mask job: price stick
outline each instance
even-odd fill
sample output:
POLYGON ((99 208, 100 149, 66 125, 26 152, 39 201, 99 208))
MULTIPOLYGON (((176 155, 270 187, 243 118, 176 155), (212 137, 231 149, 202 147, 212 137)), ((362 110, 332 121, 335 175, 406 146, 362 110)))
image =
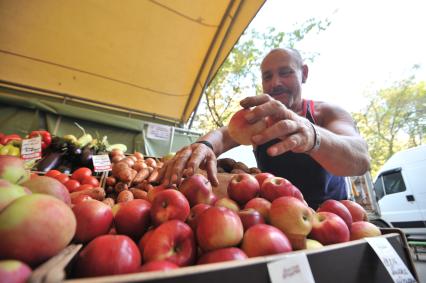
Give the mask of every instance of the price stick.
POLYGON ((41 159, 42 155, 41 137, 39 136, 32 138, 28 139, 24 139, 22 140, 21 149, 21 158, 24 160, 30 160, 41 159))
POLYGON ((284 258, 267 264, 269 275, 272 283, 315 283, 314 279, 306 254, 302 253, 295 253, 297 254, 287 256, 284 258))
POLYGON ((94 169, 95 172, 99 172, 110 171, 112 170, 112 167, 110 159, 108 155, 106 154, 102 155, 93 155, 92 158, 94 169))
POLYGON ((382 237, 365 237, 366 240, 373 249, 389 273, 395 283, 412 283, 417 282, 413 276, 387 239, 382 237))

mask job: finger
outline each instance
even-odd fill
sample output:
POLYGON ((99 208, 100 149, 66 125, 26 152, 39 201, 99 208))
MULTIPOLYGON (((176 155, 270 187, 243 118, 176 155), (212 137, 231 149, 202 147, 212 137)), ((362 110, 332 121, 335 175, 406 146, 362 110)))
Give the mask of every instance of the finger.
POLYGON ((206 146, 202 145, 198 145, 194 150, 192 155, 187 164, 187 168, 189 169, 189 174, 193 175, 200 166, 205 160, 207 158, 208 152, 207 150, 211 150, 209 149, 205 149, 206 146))
POLYGON ((187 165, 187 163, 191 156, 192 152, 191 148, 189 147, 188 147, 180 153, 178 158, 176 158, 173 167, 171 171, 171 180, 170 178, 171 183, 179 185, 182 178, 183 172, 187 165))
POLYGON ((247 97, 240 101, 240 105, 244 108, 248 108, 257 106, 263 104, 272 99, 269 95, 265 94, 261 94, 263 95, 259 95, 247 97))
POLYGON ((277 122, 259 134, 252 137, 252 141, 253 143, 258 145, 266 143, 268 141, 278 138, 285 138, 291 134, 292 134, 298 131, 298 123, 292 120, 282 120, 277 122))
POLYGON ((299 147, 302 142, 303 139, 301 134, 300 133, 296 133, 296 134, 289 135, 288 137, 277 143, 269 147, 267 150, 268 155, 272 156, 276 156, 292 150, 298 147, 299 147))
POLYGON ((213 186, 218 186, 219 184, 219 182, 217 176, 217 161, 215 157, 210 157, 206 162, 206 166, 207 176, 209 180, 213 186))

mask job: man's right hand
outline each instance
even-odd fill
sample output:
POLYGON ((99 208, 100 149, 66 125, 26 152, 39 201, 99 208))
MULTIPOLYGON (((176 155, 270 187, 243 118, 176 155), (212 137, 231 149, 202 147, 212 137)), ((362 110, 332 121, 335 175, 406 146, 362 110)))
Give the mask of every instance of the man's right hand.
POLYGON ((168 160, 163 166, 160 171, 157 180, 158 181, 165 185, 169 185, 173 184, 180 185, 183 177, 191 176, 196 172, 198 168, 206 170, 208 179, 213 184, 211 185, 216 186, 220 183, 217 178, 217 162, 215 152, 203 143, 194 143, 179 150, 172 159, 168 160))

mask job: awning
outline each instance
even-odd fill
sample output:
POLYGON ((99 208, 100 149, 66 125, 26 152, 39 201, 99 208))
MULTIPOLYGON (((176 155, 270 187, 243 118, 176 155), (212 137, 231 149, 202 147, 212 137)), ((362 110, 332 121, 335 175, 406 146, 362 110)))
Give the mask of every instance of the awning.
POLYGON ((34 89, 39 93, 62 95, 77 100, 100 103, 104 105, 147 114, 182 123, 187 122, 198 103, 204 88, 212 78, 238 39, 266 0, 127 0, 123 1, 81 0, 0 0, 0 82, 34 89))

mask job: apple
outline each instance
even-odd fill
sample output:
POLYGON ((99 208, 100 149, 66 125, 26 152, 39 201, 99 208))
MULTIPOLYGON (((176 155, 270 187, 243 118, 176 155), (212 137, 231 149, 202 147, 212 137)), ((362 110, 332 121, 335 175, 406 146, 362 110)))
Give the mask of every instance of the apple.
POLYGON ((198 222, 196 231, 196 235, 200 248, 205 252, 221 248, 236 246, 242 241, 244 231, 242 223, 237 213, 227 208, 212 206, 198 216, 198 222))
POLYGON ((75 272, 78 277, 85 277, 106 276, 111 275, 133 273, 139 270, 141 263, 141 256, 137 245, 127 235, 103 235, 96 238, 87 244, 77 256, 75 266, 75 272))
POLYGON ((309 239, 309 237, 306 241, 306 249, 310 250, 315 249, 321 248, 324 246, 318 241, 313 239, 309 239))
POLYGON ((299 189, 294 186, 291 182, 284 178, 280 177, 272 177, 264 180, 264 181, 260 189, 260 196, 272 202, 274 200, 279 197, 284 196, 288 196, 295 197, 303 201, 303 196, 299 189))
POLYGON ((266 223, 269 223, 269 213, 271 205, 271 202, 263 198, 259 197, 249 200, 244 207, 244 209, 247 209, 252 208, 256 210, 260 213, 261 213, 266 223))
POLYGON ((237 212, 240 210, 239 206, 237 202, 233 200, 228 197, 224 197, 217 199, 213 206, 220 207, 224 207, 229 209, 235 212, 237 212))
POLYGON ((341 200, 340 202, 347 207, 350 212, 351 213, 353 222, 362 221, 368 221, 368 216, 366 210, 359 204, 353 201, 349 200, 341 200))
POLYGON ((265 222, 264 218, 263 217, 261 213, 256 210, 251 208, 247 208, 249 209, 244 209, 239 211, 238 214, 240 218, 243 225, 244 231, 245 231, 252 226, 253 226, 257 224, 264 224, 265 222))
POLYGON ((309 237, 318 241, 322 244, 327 245, 346 242, 350 240, 350 233, 348 227, 342 218, 335 214, 330 212, 316 212, 314 216, 312 223, 312 230, 309 237))
POLYGON ((292 251, 292 247, 290 242, 286 235, 281 231, 277 228, 270 225, 264 224, 258 224, 251 227, 245 232, 241 247, 248 257, 264 256, 269 255, 288 252, 292 251))
POLYGON ((23 283, 27 282, 32 272, 31 268, 26 264, 23 262, 16 260, 0 260, 0 282, 7 283, 23 283))
POLYGON ((350 229, 352 222, 352 216, 348 208, 340 202, 336 200, 332 199, 329 199, 325 201, 318 207, 317 212, 321 212, 323 211, 330 212, 334 213, 343 219, 347 225, 349 229, 350 229))
POLYGON ((234 247, 230 247, 228 248, 224 248, 215 250, 202 254, 199 258, 197 262, 197 265, 204 264, 220 262, 236 260, 242 260, 247 259, 247 255, 241 249, 234 247))
POLYGON ((77 226, 74 238, 75 241, 81 243, 85 243, 90 241, 96 237, 108 233, 112 225, 113 221, 113 216, 112 212, 111 207, 99 201, 91 199, 93 200, 82 201, 74 205, 72 209, 77 221, 77 226))
POLYGON ((186 224, 179 220, 170 220, 157 227, 147 241, 144 247, 143 256, 144 262, 147 262, 161 260, 167 260, 179 266, 187 266, 194 263, 196 255, 196 245, 193 230, 186 224))
POLYGON ((22 196, 26 195, 31 194, 31 191, 26 188, 16 184, 10 183, 9 181, 2 179, 0 179, 0 212, 10 203, 14 200, 22 196))
POLYGON ((13 258, 24 262, 33 267, 57 254, 67 246, 73 237, 76 230, 76 219, 70 207, 63 202, 49 195, 37 194, 32 194, 18 198, 8 205, 0 214, 0 259, 8 259, 13 258))
POLYGON ((310 207, 300 200, 294 197, 283 196, 276 199, 272 202, 269 215, 271 224, 281 230, 289 239, 294 250, 306 249, 306 237, 311 232, 313 213, 310 207))
POLYGON ((213 204, 211 203, 214 201, 212 187, 210 181, 203 175, 198 173, 184 179, 180 185, 178 189, 187 199, 191 207, 199 203, 213 204))
POLYGON ((150 203, 152 203, 153 202, 156 195, 161 191, 163 191, 169 189, 167 186, 163 185, 157 185, 159 186, 154 186, 149 188, 147 192, 147 197, 150 203))
POLYGON ((164 271, 171 270, 179 268, 179 266, 174 263, 171 262, 166 260, 159 260, 157 261, 151 261, 142 265, 139 270, 141 272, 160 271, 164 271))
POLYGON ((193 231, 196 231, 196 227, 198 222, 198 216, 207 209, 212 206, 204 203, 199 203, 191 208, 190 213, 186 221, 187 224, 191 227, 193 231))
POLYGON ((38 177, 27 181, 21 184, 26 187, 34 193, 47 194, 55 197, 61 200, 67 204, 67 205, 71 205, 71 200, 69 192, 65 186, 59 181, 53 178, 44 176, 40 176, 38 177))
POLYGON ((248 145, 252 144, 251 137, 262 132, 267 128, 267 124, 265 119, 260 120, 252 124, 245 119, 245 115, 251 111, 250 109, 242 109, 234 113, 229 122, 228 127, 228 131, 231 138, 236 142, 242 145, 248 145))
POLYGON ((227 191, 229 197, 237 202, 238 204, 243 205, 252 199, 258 196, 260 191, 260 187, 258 182, 254 176, 247 173, 241 173, 233 176, 228 184, 227 191))
POLYGON ((255 177, 258 182, 260 187, 261 187, 265 179, 266 180, 267 178, 271 178, 275 177, 272 173, 264 172, 260 173, 257 173, 255 176, 255 177))
POLYGON ((5 155, 0 155, 0 179, 4 179, 14 184, 20 184, 26 181, 30 178, 30 174, 28 170, 25 169, 25 164, 23 160, 18 157, 5 155))
POLYGON ((126 202, 118 203, 112 208, 114 220, 114 224, 118 234, 123 234, 128 236, 134 239, 139 239, 145 232, 151 224, 151 220, 150 213, 152 208, 151 204, 147 201, 142 199, 136 199, 126 202))
POLYGON ((173 189, 169 189, 157 193, 157 194, 153 201, 150 215, 152 220, 155 225, 158 225, 170 220, 176 219, 177 220, 185 221, 189 215, 190 211, 190 206, 188 201, 182 193, 177 190, 173 189))
POLYGON ((138 245, 141 255, 143 255, 143 252, 146 245, 149 239, 153 233, 155 229, 151 229, 149 230, 143 234, 143 235, 140 239, 138 243, 138 245))
POLYGON ((366 237, 371 237, 378 236, 382 235, 380 230, 377 226, 372 223, 365 221, 358 221, 352 223, 350 231, 350 240, 355 240, 360 239, 366 237))

